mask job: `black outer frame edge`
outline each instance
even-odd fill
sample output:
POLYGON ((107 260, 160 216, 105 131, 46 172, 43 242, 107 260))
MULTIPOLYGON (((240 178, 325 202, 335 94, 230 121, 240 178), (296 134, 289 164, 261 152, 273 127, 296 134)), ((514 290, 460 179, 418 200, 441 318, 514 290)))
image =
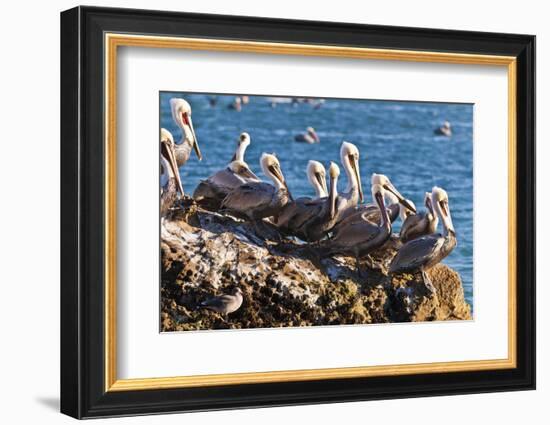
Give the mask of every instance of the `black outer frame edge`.
POLYGON ((60 39, 61 55, 61 79, 60 83, 61 93, 61 121, 60 125, 61 143, 60 185, 61 195, 61 235, 61 281, 60 302, 61 306, 60 321, 61 334, 60 343, 60 412, 75 417, 82 417, 80 402, 82 398, 80 391, 80 351, 79 336, 81 332, 79 328, 79 312, 80 308, 79 287, 80 283, 78 271, 79 257, 79 222, 78 218, 79 210, 79 174, 78 155, 80 139, 79 118, 80 104, 79 76, 80 68, 80 44, 79 9, 72 9, 61 13, 61 35, 60 39))
POLYGON ((534 285, 535 281, 534 138, 534 36, 390 27, 306 21, 87 7, 79 7, 62 13, 62 307, 62 411, 70 416, 82 418, 320 403, 533 389, 535 380, 535 334, 534 285), (182 35, 232 39, 261 39, 266 41, 377 47, 513 55, 518 57, 518 243, 526 249, 518 250, 518 368, 510 370, 413 375, 409 376, 241 385, 234 386, 104 393, 103 288, 103 234, 97 229, 103 229, 103 147, 101 142, 103 135, 103 53, 102 39, 104 31, 160 34, 182 35), (76 172, 83 183, 64 183, 65 177, 74 177, 76 172), (64 44, 63 37, 78 39, 79 51, 70 42, 64 44), (83 119, 79 128, 72 108, 77 109, 83 119), (77 100, 70 94, 80 86, 81 92, 77 100), (78 276, 77 259, 81 260, 82 275, 78 276), (82 240, 75 239, 79 226, 82 231, 82 240), (78 165, 78 145, 81 152, 78 165), (74 147, 74 136, 79 142, 74 147), (74 289, 75 278, 79 286, 74 289))

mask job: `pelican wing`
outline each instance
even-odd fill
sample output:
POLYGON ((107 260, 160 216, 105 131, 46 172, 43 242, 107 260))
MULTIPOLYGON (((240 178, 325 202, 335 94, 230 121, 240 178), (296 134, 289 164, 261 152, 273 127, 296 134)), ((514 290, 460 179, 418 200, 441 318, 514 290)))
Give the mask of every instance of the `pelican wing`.
POLYGON ((223 188, 227 188, 228 190, 233 189, 239 186, 245 182, 232 172, 228 167, 224 169, 217 172, 208 179, 211 183, 215 185, 223 188))
POLYGON ((444 238, 440 235, 429 235, 408 242, 402 246, 390 264, 390 272, 397 272, 410 271, 418 269, 427 263, 442 247, 444 243, 444 238))
POLYGON ((288 204, 284 208, 278 219, 279 227, 286 229, 292 232, 300 231, 305 224, 319 215, 326 203, 327 198, 318 199, 304 198, 300 198, 288 204))
POLYGON ((378 235, 379 231, 379 226, 369 221, 363 220, 362 221, 351 223, 345 226, 341 226, 336 233, 331 241, 335 246, 350 247, 360 244, 364 244, 366 243, 378 235))
POLYGON ((255 209, 271 202, 274 192, 274 187, 268 183, 260 182, 255 183, 253 182, 240 185, 229 193, 222 202, 222 208, 243 212, 255 209))
POLYGON ((401 228, 400 233, 400 239, 404 241, 408 240, 416 234, 416 235, 420 234, 425 226, 425 213, 419 213, 417 214, 411 215, 406 218, 401 228))

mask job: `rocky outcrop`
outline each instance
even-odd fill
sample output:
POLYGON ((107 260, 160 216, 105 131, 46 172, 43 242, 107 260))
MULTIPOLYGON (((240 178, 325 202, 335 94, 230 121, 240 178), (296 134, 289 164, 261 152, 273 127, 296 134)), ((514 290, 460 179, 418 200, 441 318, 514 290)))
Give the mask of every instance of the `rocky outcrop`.
POLYGON ((162 221, 161 230, 162 271, 161 276, 161 326, 163 331, 356 324, 396 322, 471 319, 470 307, 465 301, 460 275, 445 265, 437 265, 427 273, 437 291, 433 294, 425 284, 420 273, 386 276, 385 267, 398 245, 394 240, 373 256, 375 260, 370 265, 362 264, 360 273, 356 269, 355 260, 347 257, 324 257, 320 249, 281 237, 274 226, 267 223, 257 226, 229 217, 203 210, 189 202, 183 209, 174 210, 162 221), (198 308, 200 302, 213 296, 228 293, 235 286, 242 288, 244 300, 240 309, 226 317, 213 312, 198 308))

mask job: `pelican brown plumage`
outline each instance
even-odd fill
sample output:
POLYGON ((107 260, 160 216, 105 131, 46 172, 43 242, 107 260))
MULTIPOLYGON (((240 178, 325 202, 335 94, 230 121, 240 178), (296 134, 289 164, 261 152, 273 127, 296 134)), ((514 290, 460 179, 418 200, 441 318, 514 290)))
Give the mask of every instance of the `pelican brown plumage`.
POLYGON ((434 211, 431 199, 431 192, 425 192, 424 203, 426 208, 425 212, 418 213, 407 216, 402 225, 399 236, 402 243, 405 243, 411 240, 427 235, 435 233, 436 229, 437 229, 438 219, 434 211))
POLYGON ((199 183, 193 194, 193 198, 204 206, 214 210, 219 209, 221 203, 230 191, 242 184, 255 181, 259 182, 260 180, 250 169, 248 165, 244 160, 244 155, 246 148, 250 143, 250 136, 246 133, 242 133, 239 138, 236 150, 231 161, 228 166, 199 183))
POLYGON ((307 198, 301 198, 291 203, 284 207, 280 215, 278 222, 279 229, 284 233, 296 236, 303 240, 310 242, 316 242, 323 238, 332 229, 337 218, 336 210, 337 188, 337 181, 340 173, 340 169, 335 163, 331 162, 329 169, 330 181, 330 189, 329 196, 315 199, 307 198))
POLYGON ((364 218, 360 221, 350 223, 346 226, 339 227, 330 240, 325 243, 325 251, 329 254, 350 254, 355 257, 357 269, 360 272, 359 262, 361 258, 366 256, 383 245, 389 238, 392 230, 391 223, 384 201, 384 195, 386 190, 381 184, 374 184, 371 189, 372 195, 379 208, 382 219, 380 224, 368 220, 364 218))
POLYGON ((178 190, 182 196, 184 194, 177 165, 174 147, 175 145, 172 134, 167 130, 161 127, 160 134, 160 160, 162 172, 161 179, 160 213, 162 218, 178 199, 178 190))
POLYGON ((223 200, 221 205, 221 209, 226 211, 251 220, 260 220, 267 217, 277 216, 280 212, 282 207, 288 203, 292 198, 289 191, 278 160, 275 155, 264 153, 260 159, 260 165, 264 174, 272 180, 273 184, 257 181, 246 183, 239 186, 232 190, 223 200))
POLYGON ((446 191, 438 187, 433 187, 431 195, 431 201, 436 214, 442 222, 443 229, 442 233, 424 236, 410 241, 405 244, 401 247, 392 261, 389 268, 390 273, 399 273, 421 271, 424 281, 429 289, 434 293, 435 289, 431 281, 426 273, 429 269, 440 262, 450 254, 457 245, 456 234, 453 225, 450 212, 448 195, 446 191))
POLYGON ((170 101, 171 111, 173 119, 176 124, 182 131, 182 138, 180 143, 175 145, 176 159, 179 168, 188 161, 192 149, 194 149, 199 160, 202 160, 202 157, 191 118, 191 107, 188 102, 180 98, 172 98, 170 101))

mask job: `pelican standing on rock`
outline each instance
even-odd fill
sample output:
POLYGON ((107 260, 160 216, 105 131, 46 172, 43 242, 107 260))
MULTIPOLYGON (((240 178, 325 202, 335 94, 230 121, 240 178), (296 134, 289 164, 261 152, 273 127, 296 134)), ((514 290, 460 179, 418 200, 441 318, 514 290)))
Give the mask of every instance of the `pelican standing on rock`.
POLYGON ((427 235, 435 233, 436 229, 437 229, 438 219, 434 211, 431 199, 431 192, 425 192, 424 203, 426 208, 425 212, 409 215, 403 222, 400 232, 400 239, 403 244, 417 238, 427 235))
POLYGON ((284 233, 291 234, 309 242, 315 242, 320 240, 331 230, 335 223, 337 218, 336 201, 338 195, 337 190, 337 183, 340 172, 339 168, 336 164, 331 162, 329 169, 330 181, 330 192, 328 197, 317 198, 313 200, 305 198, 299 199, 292 203, 287 204, 281 213, 277 224, 284 233))
POLYGON ((384 201, 384 197, 386 189, 380 184, 373 184, 371 190, 372 196, 378 206, 382 219, 380 224, 375 223, 364 218, 360 221, 354 222, 346 226, 339 227, 334 233, 333 237, 325 244, 326 250, 329 254, 351 254, 355 257, 357 269, 360 275, 360 258, 364 257, 380 247, 389 239, 392 231, 391 222, 384 201))
POLYGON ((205 180, 201 181, 193 193, 193 197, 196 201, 204 204, 210 208, 215 210, 219 209, 220 204, 229 192, 242 184, 255 181, 259 182, 260 180, 250 169, 244 159, 244 155, 246 148, 250 143, 250 136, 246 133, 242 133, 239 138, 236 151, 227 167, 217 172, 205 180))
POLYGON ((301 133, 296 135, 295 137, 295 141, 298 142, 302 142, 310 144, 319 143, 320 143, 320 139, 317 134, 314 128, 312 127, 308 127, 305 133, 301 133))
POLYGON ((348 209, 356 207, 359 201, 363 203, 363 194, 360 175, 359 172, 359 151, 354 144, 344 141, 341 146, 340 153, 340 159, 347 177, 347 185, 346 189, 343 193, 339 194, 336 203, 338 214, 338 221, 345 214, 348 209))
POLYGON ((232 290, 230 294, 226 294, 221 296, 211 298, 201 303, 199 307, 211 310, 221 314, 227 315, 236 311, 240 308, 243 302, 243 294, 241 289, 238 287, 232 290))
POLYGON ((273 185, 263 182, 256 181, 243 184, 230 191, 222 202, 221 209, 255 221, 268 217, 277 216, 280 212, 282 207, 292 200, 291 195, 289 191, 278 160, 275 155, 264 153, 260 159, 260 165, 264 174, 272 180, 273 185))
POLYGON ((451 253, 457 244, 456 236, 451 217, 447 192, 439 187, 432 188, 431 200, 433 207, 443 226, 443 233, 424 236, 420 238, 412 240, 402 246, 392 261, 389 268, 390 273, 399 273, 421 271, 426 286, 434 293, 435 289, 425 270, 429 269, 440 262, 451 253))
MULTIPOLYGON (((415 205, 409 200, 404 198, 392 183, 388 177, 382 174, 378 174, 374 173, 371 178, 371 185, 379 184, 385 189, 384 195, 385 199, 388 203, 387 209, 390 220, 393 223, 399 215, 401 210, 404 210, 416 213, 415 205)), ((378 205, 373 198, 373 203, 358 206, 349 209, 339 217, 338 226, 345 226, 351 223, 361 221, 366 219, 375 223, 379 223, 382 218, 380 212, 378 205)))
POLYGON ((174 147, 175 145, 172 134, 167 130, 161 127, 160 136, 160 160, 162 172, 161 179, 160 213, 162 218, 178 199, 177 191, 183 196, 183 190, 177 165, 175 151, 174 147))
POLYGON ((178 167, 180 167, 188 161, 192 149, 194 149, 199 160, 202 160, 201 152, 197 140, 191 117, 191 107, 188 102, 180 98, 172 98, 170 101, 171 110, 173 119, 176 124, 182 131, 182 138, 180 144, 175 145, 176 158, 178 167))

